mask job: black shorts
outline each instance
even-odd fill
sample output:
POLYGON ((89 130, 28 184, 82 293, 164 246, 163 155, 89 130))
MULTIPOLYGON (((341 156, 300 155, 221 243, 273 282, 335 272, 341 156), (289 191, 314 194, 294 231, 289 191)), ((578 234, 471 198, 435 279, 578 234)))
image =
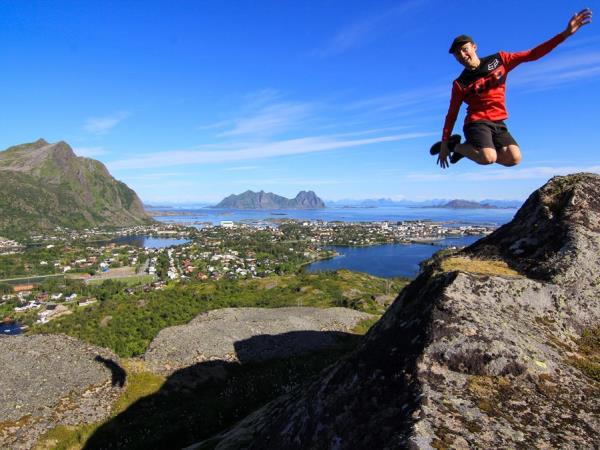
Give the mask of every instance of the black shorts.
POLYGON ((502 147, 510 145, 518 145, 516 141, 509 132, 504 121, 475 121, 465 125, 463 129, 466 143, 470 143, 474 147, 478 149, 485 148, 494 148, 499 151, 502 147))

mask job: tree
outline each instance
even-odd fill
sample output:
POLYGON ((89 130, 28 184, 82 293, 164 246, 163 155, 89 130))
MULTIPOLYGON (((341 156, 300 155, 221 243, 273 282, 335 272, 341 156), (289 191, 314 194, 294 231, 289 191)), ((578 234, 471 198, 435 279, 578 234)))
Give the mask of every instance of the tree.
POLYGON ((0 283, 0 294, 12 294, 14 291, 13 287, 10 285, 6 283, 0 283))

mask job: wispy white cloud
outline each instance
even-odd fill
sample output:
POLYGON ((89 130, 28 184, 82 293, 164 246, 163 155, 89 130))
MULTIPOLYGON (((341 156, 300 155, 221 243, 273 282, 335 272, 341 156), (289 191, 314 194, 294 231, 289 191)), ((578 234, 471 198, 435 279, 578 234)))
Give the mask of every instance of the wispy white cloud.
POLYGON ((257 109, 261 108, 267 105, 280 101, 283 96, 282 92, 280 90, 272 88, 265 88, 257 91, 249 92, 244 96, 244 100, 248 108, 257 109))
POLYGON ((516 70, 512 76, 511 85, 530 90, 541 90, 550 88, 565 84, 588 79, 598 79, 600 76, 600 51, 571 51, 554 56, 550 55, 543 60, 521 66, 516 70))
POLYGON ((227 163, 237 161, 319 152, 399 141, 424 137, 432 135, 433 133, 413 132, 409 133, 387 135, 358 139, 341 139, 330 136, 316 136, 270 142, 242 148, 235 150, 177 150, 144 155, 144 157, 119 160, 107 163, 111 170, 124 169, 135 169, 157 167, 166 167, 182 165, 193 165, 217 163, 227 163))
POLYGON ((311 104, 301 103, 276 103, 266 105, 256 111, 253 111, 247 115, 233 120, 233 127, 229 130, 224 131, 219 134, 220 137, 227 136, 254 135, 258 136, 273 135, 280 133, 299 126, 303 120, 307 118, 312 109, 311 104))
POLYGON ((229 120, 222 120, 224 121, 220 121, 208 124, 199 125, 195 128, 198 130, 210 130, 221 129, 231 125, 232 122, 229 120))
POLYGON ((359 110, 379 113, 394 110, 403 110, 414 111, 416 106, 423 105, 439 104, 444 99, 450 99, 450 85, 440 86, 431 86, 400 92, 392 93, 352 102, 347 105, 347 110, 359 110))
POLYGON ((105 155, 109 152, 103 148, 105 147, 97 146, 95 147, 78 147, 74 148, 74 152, 79 156, 90 157, 90 158, 105 155))
POLYGON ((481 168, 481 170, 474 172, 452 173, 446 170, 437 172, 410 173, 406 175, 406 178, 413 181, 446 181, 450 178, 454 181, 497 181, 512 180, 545 179, 559 175, 564 175, 581 172, 588 172, 600 174, 600 165, 594 166, 564 166, 556 167, 544 166, 525 168, 511 168, 491 169, 481 168))
POLYGON ((236 167, 231 167, 223 169, 226 171, 250 171, 255 170, 260 168, 260 166, 238 166, 236 167))
POLYGON ((381 133, 384 132, 398 131, 405 130, 411 128, 410 126, 403 126, 394 126, 378 128, 361 130, 349 132, 342 133, 338 133, 331 136, 335 137, 339 137, 362 136, 381 133))
POLYGON ((106 133, 112 129, 122 121, 131 115, 129 112, 124 111, 120 111, 112 115, 103 117, 92 117, 85 120, 84 126, 84 130, 91 133, 98 134, 102 134, 106 133))
POLYGON ((280 91, 270 88, 266 88, 261 90, 248 93, 241 100, 241 104, 236 107, 236 113, 230 117, 210 123, 197 126, 197 130, 216 130, 216 137, 220 138, 227 137, 262 138, 275 135, 295 129, 301 129, 307 120, 315 116, 316 103, 287 101, 280 91))
POLYGON ((578 48, 587 46, 591 45, 595 45, 600 42, 600 36, 591 36, 583 37, 579 35, 574 36, 576 37, 572 37, 562 44, 561 43, 561 47, 566 48, 578 48))
POLYGON ((375 40, 382 34, 398 22, 398 18, 402 15, 424 3, 424 0, 415 0, 413 1, 405 1, 391 9, 385 11, 378 14, 372 15, 350 24, 338 30, 332 38, 324 46, 313 51, 311 55, 323 58, 341 54, 354 48, 362 46, 375 40))
POLYGON ((168 181, 180 179, 185 178, 186 174, 181 173, 177 172, 152 172, 154 173, 136 174, 130 175, 129 173, 126 177, 128 181, 157 181, 168 180, 168 181))
POLYGON ((346 180, 330 179, 315 179, 293 178, 271 178, 269 179, 262 179, 258 180, 254 179, 242 179, 233 181, 232 184, 240 184, 246 186, 256 186, 279 185, 302 186, 309 186, 305 189, 310 189, 311 186, 317 186, 341 184, 346 180))

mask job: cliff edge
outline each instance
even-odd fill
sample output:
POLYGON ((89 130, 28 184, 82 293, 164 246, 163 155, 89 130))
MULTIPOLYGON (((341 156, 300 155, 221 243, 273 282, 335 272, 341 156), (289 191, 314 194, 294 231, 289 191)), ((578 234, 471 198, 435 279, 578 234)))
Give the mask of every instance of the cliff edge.
POLYGON ((352 354, 327 368, 311 383, 269 403, 227 431, 190 448, 310 449, 552 448, 598 448, 600 430, 600 175, 577 174, 553 179, 532 194, 511 222, 463 251, 440 253, 424 265, 421 274, 406 288, 352 354))

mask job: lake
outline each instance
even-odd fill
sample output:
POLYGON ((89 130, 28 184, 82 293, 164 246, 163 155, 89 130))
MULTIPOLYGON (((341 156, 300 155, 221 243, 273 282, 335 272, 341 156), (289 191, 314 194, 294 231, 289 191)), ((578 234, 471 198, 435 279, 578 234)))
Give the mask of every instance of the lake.
POLYGON ((0 337, 2 336, 17 335, 22 333, 21 325, 14 323, 7 324, 5 323, 1 323, 0 326, 0 337))
POLYGON ((153 249, 165 248, 176 245, 182 245, 191 242, 186 239, 164 238, 140 235, 133 235, 131 236, 123 236, 113 239, 107 242, 123 245, 129 245, 144 248, 155 248, 153 249))
POLYGON ((393 277, 413 277, 417 275, 420 262, 430 257, 442 248, 452 246, 466 246, 478 240, 482 236, 466 236, 458 238, 448 238, 441 240, 434 245, 428 244, 389 244, 364 247, 329 247, 342 255, 331 259, 318 261, 307 266, 305 270, 309 272, 330 271, 345 269, 368 273, 375 276, 388 278, 393 277))

